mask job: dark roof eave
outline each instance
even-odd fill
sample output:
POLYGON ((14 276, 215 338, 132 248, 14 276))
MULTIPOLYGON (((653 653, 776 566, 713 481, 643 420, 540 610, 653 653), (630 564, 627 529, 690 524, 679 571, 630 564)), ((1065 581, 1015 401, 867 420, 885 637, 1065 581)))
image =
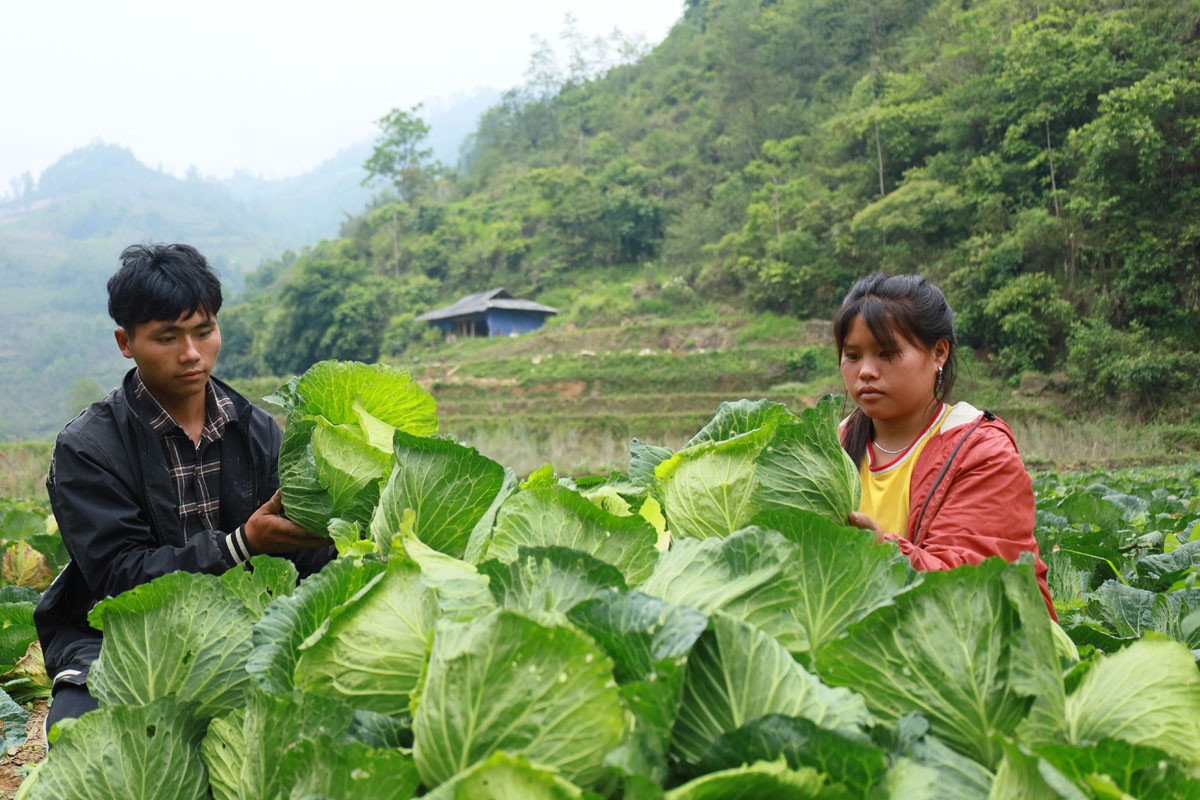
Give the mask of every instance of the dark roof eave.
POLYGON ((530 301, 508 300, 484 302, 474 307, 465 307, 462 301, 449 306, 426 313, 416 317, 416 321, 433 321, 471 316, 484 313, 491 308, 525 312, 533 314, 552 315, 560 313, 559 309, 534 303, 530 301))
MULTIPOLYGON (((442 320, 463 319, 483 315, 484 311, 471 312, 448 314, 439 314, 436 312, 432 312, 416 317, 416 321, 426 321, 430 322, 442 320)), ((557 310, 525 310, 525 313, 549 316, 561 313, 557 310)))

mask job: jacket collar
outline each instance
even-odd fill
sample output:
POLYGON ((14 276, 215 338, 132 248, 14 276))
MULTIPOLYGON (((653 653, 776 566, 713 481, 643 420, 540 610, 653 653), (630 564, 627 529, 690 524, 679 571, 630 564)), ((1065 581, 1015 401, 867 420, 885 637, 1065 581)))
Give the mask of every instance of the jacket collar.
MULTIPOLYGON (((233 406, 232 418, 227 424, 245 427, 248 423, 253 407, 249 401, 225 382, 210 376, 210 380, 225 393, 226 397, 231 401, 233 406)), ((125 402, 117 405, 125 408, 138 420, 152 430, 151 421, 143 412, 142 405, 135 400, 134 391, 136 380, 136 366, 127 372, 123 378, 121 390, 125 396, 125 402)))
POLYGON ((972 405, 964 401, 954 403, 944 421, 940 430, 943 433, 951 430, 957 427, 974 422, 983 412, 972 405))

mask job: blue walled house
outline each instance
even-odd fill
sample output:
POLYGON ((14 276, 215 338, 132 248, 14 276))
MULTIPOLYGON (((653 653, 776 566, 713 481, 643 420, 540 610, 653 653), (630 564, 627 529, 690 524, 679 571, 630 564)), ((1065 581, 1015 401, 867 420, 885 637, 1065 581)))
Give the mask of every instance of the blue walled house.
POLYGON ((462 336, 501 336, 518 335, 531 332, 541 327, 548 316, 559 313, 558 309, 529 301, 516 299, 503 288, 464 296, 452 305, 418 316, 417 321, 425 321, 447 333, 462 336))

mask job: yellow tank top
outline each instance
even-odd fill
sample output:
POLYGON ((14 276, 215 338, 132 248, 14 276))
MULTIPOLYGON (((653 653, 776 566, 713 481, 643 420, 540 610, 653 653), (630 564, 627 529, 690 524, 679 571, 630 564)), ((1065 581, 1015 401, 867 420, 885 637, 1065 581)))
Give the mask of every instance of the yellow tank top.
POLYGON ((873 457, 873 449, 868 445, 866 454, 861 463, 860 474, 862 489, 862 498, 859 510, 878 522, 884 532, 896 534, 904 538, 907 534, 907 523, 910 507, 910 483, 913 467, 928 440, 939 432, 940 428, 952 406, 943 403, 927 427, 909 448, 887 463, 877 464, 873 457))

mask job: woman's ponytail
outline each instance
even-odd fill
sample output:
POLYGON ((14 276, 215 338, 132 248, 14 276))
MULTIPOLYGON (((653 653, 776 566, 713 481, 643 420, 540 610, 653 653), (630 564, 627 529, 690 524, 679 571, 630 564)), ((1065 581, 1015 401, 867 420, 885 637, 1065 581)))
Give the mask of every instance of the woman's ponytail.
POLYGON ((861 409, 856 408, 846 422, 842 437, 843 447, 854 463, 856 468, 861 468, 861 463, 873 433, 873 426, 871 421, 861 409))

